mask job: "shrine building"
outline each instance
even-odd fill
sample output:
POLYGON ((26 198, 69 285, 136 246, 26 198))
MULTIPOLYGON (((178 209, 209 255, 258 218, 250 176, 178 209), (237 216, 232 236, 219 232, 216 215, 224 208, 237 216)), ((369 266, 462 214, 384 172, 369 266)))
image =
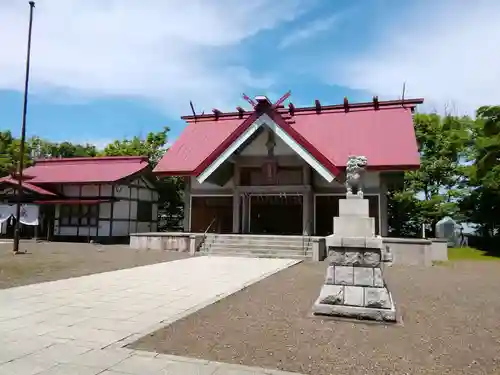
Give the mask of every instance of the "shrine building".
MULTIPOLYGON (((35 160, 34 165, 23 170, 22 185, 21 234, 22 238, 84 242, 94 241, 104 243, 128 243, 130 233, 156 231, 158 218, 158 193, 153 182, 155 178, 152 174, 147 157, 125 156, 91 157, 57 158, 35 160)), ((2 237, 13 238, 14 230, 19 181, 15 175, 0 178, 0 224, 2 237)))
POLYGON ((423 99, 380 101, 375 96, 371 102, 351 103, 346 98, 341 105, 324 105, 317 100, 312 107, 295 107, 291 102, 286 108, 282 103, 284 98, 273 104, 266 96, 259 96, 250 101, 253 107, 250 112, 238 107, 237 111, 226 113, 215 109, 209 114, 184 116, 187 125, 178 139, 166 153, 154 170, 156 176, 183 176, 186 182, 184 232, 201 233, 199 232, 326 236, 333 232, 333 217, 338 216, 338 200, 345 195, 344 176, 348 156, 366 156, 368 161, 364 182, 364 196, 369 200, 370 216, 375 219, 377 233, 385 237, 388 231, 387 194, 389 186, 402 184, 404 171, 420 168, 420 160, 413 122, 414 109, 423 99))

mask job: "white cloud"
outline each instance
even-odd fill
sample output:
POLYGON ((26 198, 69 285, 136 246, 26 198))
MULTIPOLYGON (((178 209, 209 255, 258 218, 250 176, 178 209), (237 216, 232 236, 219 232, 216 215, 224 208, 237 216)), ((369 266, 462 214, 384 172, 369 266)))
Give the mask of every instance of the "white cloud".
POLYGON ((390 23, 384 33, 377 36, 376 41, 370 50, 347 60, 332 59, 329 63, 330 82, 347 86, 356 89, 367 90, 384 97, 401 97, 402 83, 406 81, 406 96, 423 96, 427 102, 427 109, 444 110, 445 106, 450 107, 459 113, 473 114, 478 105, 500 104, 500 23, 497 18, 500 13, 500 1, 496 0, 459 1, 453 0, 443 0, 407 13, 409 16, 390 23))
MULTIPOLYGON (((128 96, 145 98, 174 113, 186 112, 190 98, 200 107, 210 110, 213 106, 226 107, 236 99, 246 87, 264 89, 274 82, 270 77, 257 77, 244 66, 233 65, 224 57, 234 46, 263 30, 275 28, 278 24, 291 20, 299 11, 299 0, 287 0, 287 11, 283 12, 283 3, 270 0, 235 1, 229 0, 141 0, 38 0, 35 11, 32 54, 31 90, 40 94, 75 97, 92 98, 103 96, 128 96)), ((23 90, 24 66, 29 8, 25 0, 0 0, 0 89, 23 90)))
POLYGON ((304 27, 291 32, 279 43, 279 48, 285 48, 297 43, 301 43, 305 40, 309 39, 322 32, 326 31, 332 27, 334 23, 338 21, 339 18, 338 15, 332 15, 332 16, 325 18, 318 19, 310 23, 304 27))

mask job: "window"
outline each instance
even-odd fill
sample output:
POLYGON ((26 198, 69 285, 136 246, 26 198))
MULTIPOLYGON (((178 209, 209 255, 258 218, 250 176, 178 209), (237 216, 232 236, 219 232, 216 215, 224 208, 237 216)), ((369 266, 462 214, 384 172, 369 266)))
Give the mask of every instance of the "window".
POLYGON ((137 204, 137 221, 142 222, 149 222, 153 221, 152 214, 153 211, 151 202, 141 201, 140 200, 137 204))
POLYGON ((59 217, 60 217, 60 226, 97 226, 98 216, 99 214, 98 205, 61 205, 59 217))

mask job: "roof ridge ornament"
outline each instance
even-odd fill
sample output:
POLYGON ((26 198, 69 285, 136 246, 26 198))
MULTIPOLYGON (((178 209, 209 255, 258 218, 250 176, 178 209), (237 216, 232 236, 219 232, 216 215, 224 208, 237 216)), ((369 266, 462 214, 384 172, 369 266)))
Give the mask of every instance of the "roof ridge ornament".
POLYGON ((279 107, 283 102, 291 96, 291 90, 287 91, 282 97, 275 102, 272 107, 275 108, 279 107))

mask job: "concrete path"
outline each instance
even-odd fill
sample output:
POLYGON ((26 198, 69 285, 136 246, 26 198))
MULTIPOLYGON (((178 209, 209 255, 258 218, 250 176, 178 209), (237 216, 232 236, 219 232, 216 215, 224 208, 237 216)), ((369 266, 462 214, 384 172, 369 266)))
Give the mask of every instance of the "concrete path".
POLYGON ((158 375, 229 375, 286 374, 282 372, 212 362, 126 349, 123 346, 167 324, 187 315, 297 262, 293 260, 217 257, 197 257, 188 259, 87 276, 8 289, 0 290, 0 375, 117 375, 121 374, 158 375))

